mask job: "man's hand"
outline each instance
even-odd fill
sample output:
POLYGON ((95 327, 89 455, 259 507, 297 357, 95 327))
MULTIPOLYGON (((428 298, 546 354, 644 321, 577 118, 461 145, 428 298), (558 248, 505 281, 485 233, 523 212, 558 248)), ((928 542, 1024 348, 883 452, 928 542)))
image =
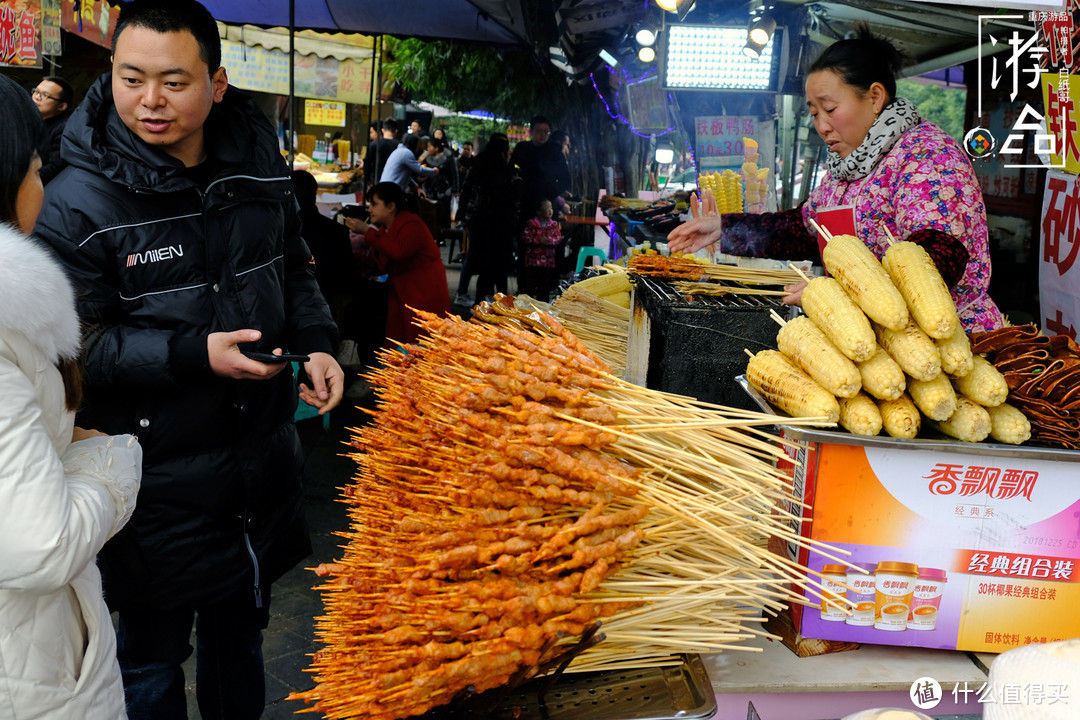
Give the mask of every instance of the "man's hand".
POLYGON ((303 365, 305 372, 312 383, 312 388, 303 383, 300 384, 300 399, 309 405, 319 409, 319 415, 323 415, 338 406, 343 395, 344 389, 344 373, 334 357, 328 353, 318 352, 308 353, 311 359, 303 365))
MULTIPOLYGON (((236 345, 256 341, 261 337, 261 332, 253 329, 236 330, 238 331, 211 333, 207 338, 207 344, 210 367, 213 373, 220 376, 235 379, 246 379, 265 380, 273 377, 283 370, 287 363, 262 363, 244 356, 236 345)), ((278 347, 272 353, 280 355, 283 351, 278 347)))
POLYGON ((673 229, 667 237, 667 243, 670 250, 674 252, 692 252, 706 247, 718 241, 721 235, 721 218, 717 216, 704 216, 689 221, 673 229))

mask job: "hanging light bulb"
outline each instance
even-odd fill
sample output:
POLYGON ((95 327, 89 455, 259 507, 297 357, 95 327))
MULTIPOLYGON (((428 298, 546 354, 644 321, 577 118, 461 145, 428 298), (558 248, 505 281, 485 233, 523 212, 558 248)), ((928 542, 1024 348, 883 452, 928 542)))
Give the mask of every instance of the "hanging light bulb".
POLYGON ((657 6, 664 10, 668 12, 676 12, 677 6, 677 0, 656 0, 657 6))
POLYGON ((650 63, 654 61, 656 57, 656 52, 652 47, 644 46, 639 49, 638 54, 638 58, 641 62, 650 63))
POLYGON ((766 14, 754 23, 750 29, 748 35, 748 40, 758 46, 763 47, 769 42, 776 28, 776 20, 770 15, 766 14))
POLYGON ((656 33, 654 29, 648 26, 642 26, 635 32, 635 41, 641 46, 652 46, 656 40, 656 33))

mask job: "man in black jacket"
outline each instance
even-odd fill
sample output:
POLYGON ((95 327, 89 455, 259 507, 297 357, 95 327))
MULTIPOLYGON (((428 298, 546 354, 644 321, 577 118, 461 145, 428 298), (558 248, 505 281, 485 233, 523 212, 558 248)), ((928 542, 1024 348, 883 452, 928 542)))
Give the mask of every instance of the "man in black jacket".
POLYGON ((201 717, 236 720, 260 718, 265 696, 260 633, 268 621, 270 584, 311 552, 303 515, 303 455, 292 419, 298 398, 290 363, 251 360, 244 352, 299 353, 311 358, 302 365, 310 384, 300 384, 301 399, 326 413, 340 402, 344 377, 333 355, 335 328, 314 276, 311 255, 302 238, 290 173, 279 152, 274 129, 249 97, 228 86, 214 17, 194 0, 135 0, 122 6, 113 40, 112 72, 98 79, 68 123, 63 150, 67 165, 50 185, 36 231, 62 258, 76 287, 80 313, 87 327, 84 343, 86 397, 78 422, 108 433, 135 433, 144 449, 143 483, 133 520, 105 546, 99 558, 108 603, 119 613, 118 652, 131 720, 186 718, 182 663, 190 654, 189 635, 195 622, 198 695, 201 717))
POLYGON ((42 117, 45 129, 38 151, 42 161, 40 174, 43 184, 48 184, 63 167, 63 163, 60 153, 61 140, 67 120, 73 107, 73 91, 69 83, 59 76, 49 76, 42 79, 32 92, 32 98, 42 117))

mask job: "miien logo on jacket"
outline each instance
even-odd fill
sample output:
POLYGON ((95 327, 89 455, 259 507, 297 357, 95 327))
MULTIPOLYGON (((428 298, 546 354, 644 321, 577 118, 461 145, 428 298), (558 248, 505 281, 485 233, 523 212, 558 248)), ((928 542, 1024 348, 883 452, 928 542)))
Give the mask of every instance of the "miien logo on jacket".
POLYGON ((140 253, 133 253, 128 255, 127 259, 126 266, 130 267, 183 257, 184 253, 182 245, 176 245, 162 248, 151 249, 140 253))

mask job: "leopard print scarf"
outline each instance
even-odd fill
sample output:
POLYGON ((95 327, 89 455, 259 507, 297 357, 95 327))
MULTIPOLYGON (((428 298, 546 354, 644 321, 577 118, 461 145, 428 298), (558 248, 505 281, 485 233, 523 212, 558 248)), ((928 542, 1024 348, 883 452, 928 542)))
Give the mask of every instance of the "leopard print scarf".
POLYGON ((841 158, 837 153, 829 151, 826 162, 828 170, 834 178, 843 181, 853 181, 867 176, 876 166, 903 134, 920 123, 922 119, 915 105, 906 99, 897 97, 883 109, 871 127, 865 140, 845 158, 841 158))

